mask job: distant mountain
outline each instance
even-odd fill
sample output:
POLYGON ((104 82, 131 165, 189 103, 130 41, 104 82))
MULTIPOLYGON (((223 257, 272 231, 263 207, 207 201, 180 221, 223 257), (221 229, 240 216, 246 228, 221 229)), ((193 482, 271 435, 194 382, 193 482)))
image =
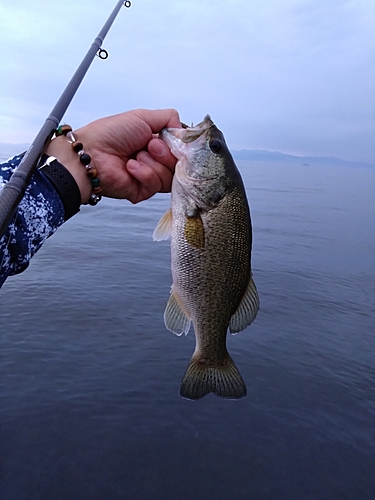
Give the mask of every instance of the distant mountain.
MULTIPOLYGON (((328 156, 321 157, 305 156, 296 156, 279 152, 264 150, 246 150, 234 151, 233 149, 232 153, 235 159, 240 160, 244 160, 264 162, 282 163, 287 164, 311 166, 322 166, 326 165, 335 166, 370 167, 375 168, 375 164, 353 161, 344 160, 336 157, 328 156)), ((30 144, 20 144, 0 143, 0 159, 6 159, 12 156, 23 152, 27 150, 30 144)))
POLYGON ((331 156, 318 157, 308 156, 296 156, 279 152, 263 150, 241 150, 239 151, 232 151, 233 157, 238 160, 244 160, 264 162, 280 163, 309 166, 322 166, 326 165, 333 166, 343 166, 366 167, 370 167, 375 168, 375 164, 373 164, 355 161, 350 161, 331 156))

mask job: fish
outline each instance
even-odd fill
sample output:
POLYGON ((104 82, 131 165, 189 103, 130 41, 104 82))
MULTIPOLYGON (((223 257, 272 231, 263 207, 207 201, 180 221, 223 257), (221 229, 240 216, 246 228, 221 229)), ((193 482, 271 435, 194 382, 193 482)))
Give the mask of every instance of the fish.
POLYGON ((169 299, 164 312, 164 321, 167 329, 178 335, 188 334, 192 322, 196 339, 195 350, 181 382, 180 394, 184 399, 196 400, 211 392, 226 399, 238 399, 246 396, 246 385, 239 371, 227 350, 226 343, 228 331, 232 334, 242 331, 253 322, 259 310, 259 296, 253 279, 251 267, 252 231, 250 212, 243 181, 221 132, 208 115, 196 126, 177 128, 164 128, 159 137, 166 143, 177 160, 172 183, 170 208, 157 224, 153 234, 154 242, 171 238, 171 267, 173 282, 169 299))

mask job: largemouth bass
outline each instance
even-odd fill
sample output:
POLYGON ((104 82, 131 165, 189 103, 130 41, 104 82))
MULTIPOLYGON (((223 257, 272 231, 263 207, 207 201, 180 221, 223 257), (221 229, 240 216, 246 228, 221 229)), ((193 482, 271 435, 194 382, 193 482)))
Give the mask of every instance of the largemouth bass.
POLYGON ((255 319, 259 306, 258 293, 252 277, 251 264, 252 229, 249 208, 243 183, 240 174, 228 149, 223 135, 207 115, 203 121, 194 127, 163 129, 161 137, 178 160, 171 189, 171 208, 158 223, 153 236, 154 240, 159 241, 171 237, 171 265, 173 281, 170 297, 165 310, 164 319, 166 327, 177 335, 187 334, 192 321, 196 338, 196 348, 181 383, 180 393, 183 398, 198 399, 210 392, 229 399, 237 399, 246 395, 246 386, 226 347, 227 332, 235 333, 243 330, 255 319))

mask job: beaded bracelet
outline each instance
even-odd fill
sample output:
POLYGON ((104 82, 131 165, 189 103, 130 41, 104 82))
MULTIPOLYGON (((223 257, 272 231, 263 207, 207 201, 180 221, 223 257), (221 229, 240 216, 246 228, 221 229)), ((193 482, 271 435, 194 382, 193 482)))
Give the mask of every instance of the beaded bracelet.
POLYGON ((91 159, 90 155, 85 152, 83 148, 83 144, 79 142, 71 127, 66 124, 58 127, 55 133, 56 136, 64 135, 72 146, 73 150, 78 154, 80 162, 85 166, 86 172, 90 180, 92 188, 92 193, 89 200, 88 199, 88 204, 94 206, 102 199, 100 194, 103 190, 100 186, 100 181, 97 175, 98 173, 96 168, 91 165, 91 159))

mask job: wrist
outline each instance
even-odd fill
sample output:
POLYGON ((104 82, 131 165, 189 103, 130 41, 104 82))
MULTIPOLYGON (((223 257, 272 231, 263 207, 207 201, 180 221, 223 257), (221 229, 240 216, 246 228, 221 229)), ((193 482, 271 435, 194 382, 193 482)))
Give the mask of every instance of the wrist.
POLYGON ((68 170, 54 157, 44 153, 39 160, 38 169, 48 180, 52 184, 59 196, 64 207, 64 220, 66 221, 78 212, 79 212, 81 203, 81 194, 75 180, 68 170))
POLYGON ((87 203, 91 195, 92 189, 91 184, 84 167, 81 163, 77 154, 72 148, 65 136, 59 136, 50 141, 50 142, 45 150, 45 153, 50 156, 54 156, 69 172, 73 177, 79 189, 81 196, 81 203, 83 204, 87 203))

